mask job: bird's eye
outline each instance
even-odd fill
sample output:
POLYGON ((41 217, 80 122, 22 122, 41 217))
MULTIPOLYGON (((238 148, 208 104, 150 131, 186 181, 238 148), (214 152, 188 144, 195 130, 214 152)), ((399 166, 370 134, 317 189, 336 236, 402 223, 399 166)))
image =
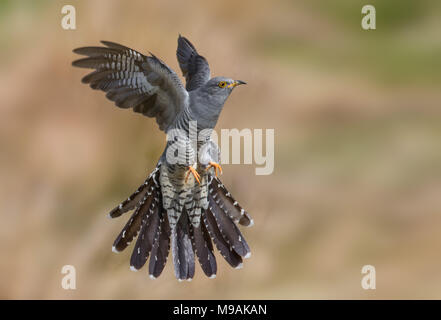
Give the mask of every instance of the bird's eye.
POLYGON ((225 88, 226 86, 226 82, 224 81, 220 81, 218 84, 219 87, 221 88, 225 88))

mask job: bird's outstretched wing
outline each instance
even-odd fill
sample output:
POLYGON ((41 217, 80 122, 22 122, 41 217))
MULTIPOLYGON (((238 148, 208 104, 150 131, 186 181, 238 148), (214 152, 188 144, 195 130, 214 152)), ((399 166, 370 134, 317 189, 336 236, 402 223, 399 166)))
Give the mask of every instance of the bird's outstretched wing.
POLYGON ((189 91, 196 89, 205 84, 210 78, 210 69, 207 60, 202 56, 198 54, 195 48, 189 40, 179 35, 178 41, 177 56, 178 61, 184 77, 186 78, 186 89, 189 91))
POLYGON ((115 103, 119 108, 131 108, 135 111, 149 117, 155 117, 160 129, 164 131, 172 124, 176 117, 188 102, 188 93, 175 72, 154 55, 146 56, 134 50, 119 44, 107 41, 101 41, 106 47, 85 47, 74 49, 73 52, 88 57, 73 61, 73 65, 78 67, 95 69, 95 71, 85 76, 81 82, 90 84, 91 88, 107 92, 106 97, 115 103))

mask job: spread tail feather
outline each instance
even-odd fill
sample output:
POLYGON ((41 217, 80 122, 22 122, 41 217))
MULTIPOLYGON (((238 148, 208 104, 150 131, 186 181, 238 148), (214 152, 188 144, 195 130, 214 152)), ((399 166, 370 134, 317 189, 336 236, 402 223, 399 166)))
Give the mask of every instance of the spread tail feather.
POLYGON ((172 229, 171 234, 172 249, 173 259, 175 271, 175 275, 178 280, 190 280, 193 278, 195 270, 194 258, 194 254, 190 238, 189 225, 188 218, 187 214, 182 214, 176 226, 172 229))
POLYGON ((158 239, 160 230, 159 226, 160 224, 160 219, 159 214, 160 206, 156 204, 143 218, 142 227, 131 256, 130 263, 132 269, 138 270, 143 267, 147 260, 151 252, 156 239, 158 239))
POLYGON ((235 251, 231 247, 222 235, 219 229, 215 219, 210 211, 206 210, 203 215, 203 219, 204 223, 213 242, 216 246, 219 251, 224 258, 232 267, 237 268, 242 264, 242 257, 235 251))
POLYGON ((223 211, 235 222, 241 225, 246 226, 253 226, 254 222, 250 215, 243 209, 227 190, 225 187, 217 177, 213 177, 213 179, 210 184, 209 191, 209 197, 216 201, 217 203, 221 203, 223 211))
POLYGON ((160 220, 159 229, 159 236, 155 241, 151 253, 151 257, 149 263, 149 274, 151 278, 157 278, 162 272, 166 264, 170 248, 170 229, 168 220, 166 212, 162 211, 160 220))
POLYGON ((163 209, 161 188, 159 182, 159 164, 149 176, 143 185, 139 187, 137 191, 110 212, 110 217, 117 217, 130 210, 136 209, 114 242, 113 250, 117 252, 124 250, 138 234, 138 237, 132 253, 130 261, 131 269, 135 271, 141 269, 150 257, 148 270, 150 277, 155 278, 161 274, 166 264, 171 246, 176 279, 190 281, 194 277, 195 269, 195 254, 203 271, 209 278, 215 278, 217 271, 217 264, 214 252, 213 243, 227 262, 234 268, 242 268, 243 258, 248 258, 251 253, 248 245, 236 224, 248 226, 252 225, 252 220, 248 213, 242 209, 222 184, 218 178, 214 178, 210 181, 208 197, 209 207, 202 211, 200 223, 196 226, 190 223, 188 214, 185 208, 180 216, 178 223, 171 228, 168 219, 167 212, 163 209))
POLYGON ((207 211, 207 215, 212 215, 217 226, 219 231, 223 238, 234 251, 242 257, 247 257, 250 253, 250 249, 248 245, 240 231, 233 221, 230 218, 223 210, 223 203, 217 202, 212 198, 209 198, 209 207, 207 211))
POLYGON ((114 218, 121 216, 124 213, 133 209, 140 204, 141 200, 146 196, 150 196, 153 189, 159 187, 159 166, 157 166, 154 171, 150 174, 143 184, 131 195, 127 199, 122 202, 109 213, 109 217, 114 218))
POLYGON ((116 239, 113 245, 113 250, 119 252, 125 249, 130 243, 137 235, 140 229, 145 229, 146 224, 151 222, 150 218, 154 219, 153 216, 157 215, 157 211, 160 205, 158 198, 158 188, 151 187, 153 188, 151 192, 147 193, 137 206, 135 211, 125 226, 116 239))
POLYGON ((202 222, 197 228, 190 224, 192 235, 192 242, 194 251, 198 258, 200 264, 203 271, 208 277, 213 278, 216 276, 217 270, 217 265, 212 243, 211 239, 205 226, 202 222))

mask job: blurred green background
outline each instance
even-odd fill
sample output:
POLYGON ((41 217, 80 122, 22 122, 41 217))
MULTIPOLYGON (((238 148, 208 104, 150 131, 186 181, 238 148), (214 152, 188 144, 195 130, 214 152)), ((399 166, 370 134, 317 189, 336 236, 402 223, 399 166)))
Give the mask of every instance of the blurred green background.
POLYGON ((1 1, 0 6, 0 180, 0 298, 80 299, 125 298, 145 299, 216 298, 222 299, 369 298, 441 298, 441 129, 440 120, 441 90, 441 2, 433 0, 239 1, 38 1, 1 1), (213 73, 247 81, 248 85, 235 91, 227 102, 217 128, 275 128, 275 172, 269 176, 255 176, 253 165, 225 165, 222 180, 240 203, 254 216, 255 227, 242 229, 254 253, 241 270, 231 270, 218 254, 219 270, 216 280, 207 280, 198 267, 193 282, 178 283, 169 264, 159 279, 150 280, 145 269, 135 274, 129 270, 130 249, 116 256, 109 249, 128 216, 115 220, 106 219, 106 213, 138 187, 153 168, 166 141, 153 120, 114 107, 102 94, 79 83, 86 71, 72 68, 73 48, 111 39, 145 53, 151 51, 178 72, 175 54, 178 33, 188 37, 209 61, 213 73), (370 3, 377 9, 377 31, 361 30, 361 6, 370 3), (361 288, 361 267, 367 264, 377 267, 377 290, 366 291, 361 288), (61 289, 62 265, 75 265, 77 273, 77 290, 69 291, 61 289), (66 3, 76 6, 77 30, 61 29, 61 9, 66 3))

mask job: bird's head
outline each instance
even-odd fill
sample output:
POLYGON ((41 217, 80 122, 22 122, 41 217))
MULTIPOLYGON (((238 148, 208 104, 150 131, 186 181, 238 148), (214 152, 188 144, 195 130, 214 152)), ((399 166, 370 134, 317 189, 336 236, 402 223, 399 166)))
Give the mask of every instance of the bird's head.
POLYGON ((227 92, 227 95, 231 93, 233 89, 239 85, 243 84, 247 84, 243 81, 239 80, 234 80, 230 78, 222 77, 217 77, 210 79, 206 84, 207 87, 211 89, 214 94, 218 93, 216 94, 225 95, 227 92))
POLYGON ((196 97, 192 107, 197 113, 202 127, 214 127, 220 114, 224 104, 235 87, 245 83, 244 81, 236 80, 224 77, 216 77, 211 79, 197 90, 190 92, 196 97))
POLYGON ((247 84, 243 81, 239 80, 234 80, 229 78, 223 77, 216 77, 209 80, 205 85, 206 92, 210 93, 211 98, 219 101, 222 105, 231 93, 235 87, 240 86, 238 85, 247 84))

